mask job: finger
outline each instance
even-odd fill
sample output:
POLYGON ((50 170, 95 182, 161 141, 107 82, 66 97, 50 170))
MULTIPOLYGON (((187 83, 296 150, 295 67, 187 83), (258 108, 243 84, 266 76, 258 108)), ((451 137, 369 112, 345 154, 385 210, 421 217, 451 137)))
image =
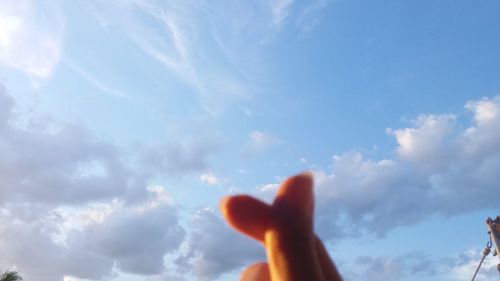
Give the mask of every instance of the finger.
POLYGON ((238 195, 236 196, 226 197, 220 202, 220 207, 227 222, 235 229, 253 238, 262 242, 264 241, 264 234, 272 222, 272 213, 271 206, 250 196, 242 195, 238 195))
POLYGON ((271 279, 268 264, 263 262, 261 263, 257 263, 250 266, 245 269, 241 276, 240 281, 271 281, 271 279))
POLYGON ((313 195, 312 190, 313 182, 311 174, 306 173, 297 176, 291 177, 283 183, 272 206, 274 222, 271 227, 265 234, 265 242, 272 280, 289 281, 295 281, 310 280, 321 281, 325 280, 322 271, 316 251, 315 238, 312 227, 313 203, 313 195))
POLYGON ((278 216, 279 221, 276 223, 282 223, 282 225, 292 228, 293 233, 312 233, 313 213, 314 204, 312 187, 313 189, 313 178, 311 173, 304 173, 299 175, 288 178, 281 186, 273 203, 273 210, 278 216))
POLYGON ((316 250, 322 271, 325 278, 325 280, 332 281, 342 281, 342 279, 328 253, 321 240, 317 237, 316 238, 316 250))

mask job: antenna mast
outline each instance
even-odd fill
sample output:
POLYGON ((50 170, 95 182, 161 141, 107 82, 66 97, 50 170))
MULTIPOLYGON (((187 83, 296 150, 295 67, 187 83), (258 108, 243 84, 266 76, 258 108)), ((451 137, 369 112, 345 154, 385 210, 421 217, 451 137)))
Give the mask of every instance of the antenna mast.
MULTIPOLYGON (((494 243, 495 247, 494 249, 493 256, 497 255, 500 259, 500 216, 497 216, 495 220, 488 217, 486 221, 489 236, 490 236, 485 248, 483 251, 483 255, 479 264, 473 276, 471 281, 474 281, 482 265, 485 258, 489 254, 494 243)), ((500 274, 500 262, 497 266, 498 270, 500 274)))

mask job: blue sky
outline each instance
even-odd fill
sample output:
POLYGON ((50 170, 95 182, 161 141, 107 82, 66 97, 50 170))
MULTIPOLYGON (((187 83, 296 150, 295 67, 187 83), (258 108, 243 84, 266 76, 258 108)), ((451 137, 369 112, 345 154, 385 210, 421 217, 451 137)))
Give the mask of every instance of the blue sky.
MULTIPOLYGON (((217 209, 219 199, 228 194, 249 193, 268 201, 283 178, 305 170, 314 172, 316 183, 316 228, 331 252, 346 280, 470 280, 487 238, 484 220, 499 214, 500 120, 500 43, 499 4, 495 1, 358 1, 354 0, 192 1, 31 1, 1 1, 0 6, 0 192, 0 268, 14 268, 31 280, 235 280, 243 267, 264 257, 260 246, 228 229, 217 209)), ((495 280, 497 260, 489 256, 478 280, 495 280)))

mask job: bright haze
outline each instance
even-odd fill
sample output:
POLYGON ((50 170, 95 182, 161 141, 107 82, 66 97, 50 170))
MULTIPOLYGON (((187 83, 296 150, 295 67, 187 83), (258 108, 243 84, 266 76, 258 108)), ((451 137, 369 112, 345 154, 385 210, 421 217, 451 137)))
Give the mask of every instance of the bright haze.
MULTIPOLYGON (((429 0, 417 1, 302 0, 210 1, 199 0, 53 1, 4 0, 0 2, 0 270, 17 270, 26 280, 43 281, 112 280, 117 281, 236 280, 243 267, 265 258, 261 245, 232 231, 223 221, 216 205, 225 194, 248 193, 269 202, 282 179, 305 170, 315 173, 316 231, 323 239, 346 281, 470 280, 488 238, 484 220, 500 213, 500 1, 429 0)), ((498 280, 496 257, 487 257, 477 280, 498 280)))

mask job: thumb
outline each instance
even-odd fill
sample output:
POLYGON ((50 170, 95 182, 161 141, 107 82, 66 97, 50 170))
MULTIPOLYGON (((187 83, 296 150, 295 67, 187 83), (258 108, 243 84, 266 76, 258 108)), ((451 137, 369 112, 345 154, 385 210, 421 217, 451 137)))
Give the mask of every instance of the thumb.
POLYGON ((272 280, 293 281, 302 281, 309 280, 322 281, 324 278, 317 253, 316 248, 315 236, 313 232, 313 181, 311 173, 305 173, 287 179, 281 186, 272 207, 273 217, 273 223, 265 234, 265 242, 272 280))

